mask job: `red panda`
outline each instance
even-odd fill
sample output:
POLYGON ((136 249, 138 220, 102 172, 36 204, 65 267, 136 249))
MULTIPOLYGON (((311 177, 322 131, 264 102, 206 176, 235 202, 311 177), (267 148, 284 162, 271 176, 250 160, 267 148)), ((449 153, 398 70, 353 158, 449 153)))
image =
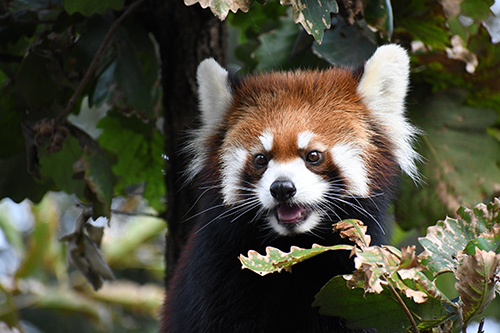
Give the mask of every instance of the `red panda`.
POLYGON ((311 306, 315 295, 327 281, 335 275, 353 272, 353 264, 347 253, 333 252, 323 254, 293 267, 292 273, 273 274, 262 277, 248 270, 242 270, 238 257, 252 249, 262 253, 268 245, 288 252, 291 246, 311 247, 313 243, 332 245, 342 241, 332 230, 332 223, 349 218, 361 219, 367 226, 373 243, 380 244, 388 232, 385 222, 385 214, 396 187, 401 169, 416 180, 418 176, 415 164, 418 157, 412 146, 418 131, 404 117, 404 102, 409 79, 409 59, 404 49, 396 45, 380 46, 361 70, 355 71, 343 68, 334 68, 322 71, 280 72, 249 76, 233 83, 225 69, 211 58, 200 63, 197 73, 202 126, 195 133, 188 150, 193 154, 187 177, 197 182, 200 192, 196 216, 197 222, 182 254, 170 285, 162 315, 162 332, 373 332, 373 329, 350 329, 345 326, 343 319, 324 316, 311 306))

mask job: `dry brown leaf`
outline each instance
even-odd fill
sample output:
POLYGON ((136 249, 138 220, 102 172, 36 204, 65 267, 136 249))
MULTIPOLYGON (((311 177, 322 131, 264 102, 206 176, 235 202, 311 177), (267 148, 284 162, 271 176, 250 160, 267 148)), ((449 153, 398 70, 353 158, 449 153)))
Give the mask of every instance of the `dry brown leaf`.
POLYGON ((334 230, 340 233, 341 238, 347 238, 354 243, 361 249, 363 249, 369 246, 371 241, 371 236, 366 234, 367 228, 361 221, 357 220, 345 220, 334 224, 334 230))
POLYGON ((458 267, 456 273, 457 282, 455 286, 460 296, 460 302, 463 323, 467 324, 474 314, 481 313, 484 309, 495 297, 495 288, 500 278, 500 255, 492 251, 487 251, 476 249, 475 255, 470 255, 462 251, 457 254, 458 267))

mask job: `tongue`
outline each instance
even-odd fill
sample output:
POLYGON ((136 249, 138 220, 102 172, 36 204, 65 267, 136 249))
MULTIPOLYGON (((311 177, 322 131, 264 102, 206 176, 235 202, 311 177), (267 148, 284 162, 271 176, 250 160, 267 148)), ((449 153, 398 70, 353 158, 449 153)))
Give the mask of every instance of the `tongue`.
POLYGON ((281 204, 277 206, 277 212, 279 220, 283 223, 295 223, 303 219, 303 217, 305 214, 306 209, 302 207, 294 205, 285 204, 281 204))

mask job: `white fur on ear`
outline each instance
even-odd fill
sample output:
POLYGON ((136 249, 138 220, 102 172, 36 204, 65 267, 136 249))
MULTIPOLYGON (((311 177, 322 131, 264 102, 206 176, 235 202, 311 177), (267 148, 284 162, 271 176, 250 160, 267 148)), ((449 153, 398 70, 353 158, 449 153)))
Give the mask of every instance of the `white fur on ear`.
POLYGON ((371 58, 366 62, 364 72, 359 84, 357 90, 372 113, 385 128, 387 134, 395 146, 395 154, 401 169, 415 181, 419 181, 419 175, 415 164, 420 158, 413 148, 415 136, 420 132, 406 120, 405 114, 405 99, 409 83, 409 57, 403 48, 394 44, 390 44, 379 47, 371 58))
POLYGON ((215 131, 222 121, 223 116, 230 105, 232 100, 232 93, 230 84, 228 78, 228 72, 217 63, 213 58, 202 60, 197 70, 198 94, 201 116, 201 125, 199 129, 195 131, 193 139, 188 147, 186 147, 186 151, 193 155, 193 159, 188 167, 187 174, 187 178, 191 179, 202 169, 207 157, 206 141, 215 131))
POLYGON ((228 79, 228 72, 217 63, 212 57, 201 62, 197 70, 197 76, 199 100, 201 113, 202 126, 211 128, 219 124, 223 115, 229 106, 232 98, 231 89, 228 79))

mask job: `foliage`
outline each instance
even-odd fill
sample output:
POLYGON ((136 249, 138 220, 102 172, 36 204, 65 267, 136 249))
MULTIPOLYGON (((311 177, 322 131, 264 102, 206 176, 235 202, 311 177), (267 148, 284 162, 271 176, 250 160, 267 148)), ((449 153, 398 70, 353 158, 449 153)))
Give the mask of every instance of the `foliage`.
POLYGON ((327 251, 338 250, 350 250, 353 255, 356 270, 351 274, 335 277, 323 287, 316 296, 313 306, 319 307, 322 314, 345 317, 348 325, 353 328, 375 327, 378 332, 411 331, 416 332, 433 328, 446 327, 448 322, 454 320, 464 331, 472 318, 482 312, 500 290, 500 201, 498 198, 488 205, 480 204, 472 209, 461 207, 457 212, 459 218, 448 218, 429 228, 426 236, 418 239, 426 251, 417 256, 415 252, 415 246, 398 249, 392 246, 369 246, 370 238, 361 222, 356 220, 347 220, 334 224, 334 230, 339 231, 342 238, 348 238, 355 245, 340 245, 327 247, 315 245, 310 249, 293 248, 287 253, 268 247, 264 256, 250 250, 248 257, 239 256, 244 268, 248 268, 261 275, 280 271, 284 268, 291 272, 291 266, 327 251), (456 300, 449 300, 436 284, 436 276, 445 272, 453 272, 457 279, 455 286, 459 296, 456 300))
POLYGON ((151 217, 164 210, 164 136, 158 126, 161 122, 161 92, 156 41, 132 14, 144 1, 136 1, 124 8, 124 0, 87 1, 35 0, 0 2, 0 141, 0 199, 8 197, 17 202, 29 199, 33 204, 34 225, 32 230, 19 231, 14 223, 0 214, 0 234, 5 237, 13 258, 2 257, 2 267, 7 261, 14 266, 1 272, 0 319, 12 327, 25 328, 31 326, 47 331, 72 331, 79 325, 79 331, 146 330, 157 331, 156 316, 163 296, 162 277, 164 273, 161 238, 166 223, 158 218, 143 218, 142 222, 120 223, 119 213, 135 214, 135 209, 112 209, 112 203, 124 197, 131 203, 137 201, 138 195, 147 200, 151 217), (50 191, 62 191, 77 196, 70 201, 83 213, 68 216, 53 196, 50 191), (90 222, 101 216, 112 216, 113 229, 90 222), (101 292, 91 291, 82 277, 74 271, 66 272, 68 263, 79 270, 92 286, 101 292), (117 225, 129 231, 123 238, 109 235, 117 225), (58 230, 63 219, 69 219, 63 234, 58 230), (70 320, 60 320, 64 314, 69 314, 70 320), (112 283, 103 284, 103 280, 116 280, 112 283))
POLYGON ((93 216, 109 216, 112 196, 129 194, 128 190, 131 186, 140 187, 151 206, 160 211, 165 190, 161 180, 163 164, 162 154, 163 136, 155 125, 160 116, 157 106, 160 95, 158 73, 158 62, 154 42, 143 27, 134 22, 124 25, 119 24, 126 15, 119 16, 109 12, 104 13, 107 8, 119 9, 123 8, 123 0, 99 1, 98 7, 83 1, 62 1, 19 1, 5 3, 2 8, 9 25, 0 29, 0 46, 7 59, 0 62, 0 75, 3 87, 0 96, 3 113, 0 121, 6 130, 1 133, 2 140, 13 143, 0 148, 0 164, 5 171, 0 176, 0 197, 10 197, 17 201, 29 199, 37 203, 48 190, 60 190, 76 194, 81 201, 93 205, 93 216), (102 114, 98 126, 103 132, 97 140, 68 120, 68 114, 77 114, 87 107, 82 101, 86 95, 90 107, 105 105, 109 114, 102 114), (14 183, 20 179, 24 182, 23 186, 14 183), (105 15, 91 15, 98 12, 105 15), (78 13, 90 16, 86 18, 78 13))
POLYGON ((0 226, 6 238, 1 242, 0 261, 4 264, 9 256, 10 267, 0 266, 0 321, 24 331, 37 330, 48 332, 105 332, 118 331, 157 332, 156 318, 163 298, 162 278, 164 273, 162 232, 164 228, 164 221, 156 217, 134 214, 135 211, 151 211, 138 196, 114 201, 114 213, 102 241, 100 252, 114 272, 114 281, 104 284, 98 292, 94 291, 79 272, 74 269, 67 270, 67 253, 71 249, 58 240, 64 235, 73 231, 75 219, 83 210, 74 206, 74 199, 64 194, 48 193, 38 205, 26 202, 17 205, 8 200, 0 201, 0 226), (6 241, 10 243, 12 251, 6 251, 6 241))
MULTIPOLYGON (((80 205, 91 208, 92 217, 112 216, 111 203, 118 197, 134 198, 138 193, 158 212, 164 211, 164 135, 158 127, 162 123, 161 87, 158 75, 159 60, 157 43, 133 12, 145 1, 101 0, 8 0, 0 3, 0 138, 0 197, 20 202, 26 199, 42 205, 52 191, 63 191, 76 196, 80 205), (89 122, 84 119, 91 113, 97 116, 89 122)), ((426 182, 417 186, 405 178, 395 210, 398 225, 405 230, 417 229, 422 233, 429 224, 447 214, 454 216, 456 206, 488 201, 500 192, 500 48, 494 27, 500 19, 490 8, 494 0, 462 0, 459 7, 454 0, 391 1, 387 0, 349 1, 363 6, 350 10, 342 0, 257 0, 185 0, 186 4, 199 4, 212 10, 220 18, 226 18, 234 46, 229 51, 229 58, 240 65, 242 73, 297 68, 323 68, 331 65, 358 66, 372 54, 376 46, 390 41, 406 46, 412 58, 412 87, 408 101, 409 115, 423 132, 419 150, 424 159, 420 169, 426 182)), ((5 299, 1 320, 18 324, 19 300, 28 295, 36 307, 71 309, 76 305, 70 299, 82 285, 65 284, 66 289, 58 289, 66 281, 60 245, 55 236, 55 224, 49 227, 38 220, 32 232, 21 234, 6 222, 0 225, 10 244, 26 256, 16 276, 19 286, 11 288, 2 283, 5 299), (32 279, 47 285, 48 293, 35 295, 31 285, 23 289, 32 279), (42 301, 42 296, 53 295, 51 300, 42 301)), ((98 271, 107 265, 116 272, 130 264, 124 258, 147 239, 141 228, 133 229, 127 241, 111 245, 113 251, 98 247, 104 232, 102 226, 93 227, 86 221, 68 241, 68 247, 98 249, 106 260, 102 266, 99 255, 87 257, 89 267, 98 271)), ((109 329, 109 313, 101 306, 109 296, 107 284, 89 303, 82 298, 82 313, 109 329)), ((418 318, 428 319, 435 306, 432 297, 425 303, 405 303, 418 318)), ((358 288, 339 292, 360 292, 360 296, 388 298, 398 307, 386 290, 379 294, 367 293, 358 288)), ((465 268, 475 262, 469 254, 461 259, 465 268)), ((399 253, 393 249, 392 255, 398 260, 399 253)), ((21 314, 29 313, 28 305, 21 314)))
POLYGON ((500 142, 499 138, 500 100, 500 45, 491 43, 495 33, 490 34, 486 22, 500 22, 500 15, 495 16, 489 8, 494 1, 463 0, 460 7, 453 1, 437 1, 419 0, 408 2, 371 1, 364 9, 364 18, 349 25, 339 16, 332 16, 331 29, 326 30, 321 44, 315 43, 308 34, 290 25, 293 20, 292 14, 275 1, 268 1, 265 6, 255 2, 248 12, 228 16, 228 22, 239 30, 235 52, 236 60, 242 63, 242 73, 257 70, 286 69, 301 67, 324 67, 330 65, 359 66, 372 54, 378 44, 390 41, 408 47, 412 59, 411 88, 408 105, 409 116, 422 129, 423 135, 418 149, 424 159, 420 169, 425 183, 417 187, 409 178, 405 178, 399 202, 395 205, 398 222, 406 230, 419 227, 422 232, 430 221, 436 220, 446 214, 454 214, 454 209, 461 204, 470 205, 492 198, 500 190, 500 142))

